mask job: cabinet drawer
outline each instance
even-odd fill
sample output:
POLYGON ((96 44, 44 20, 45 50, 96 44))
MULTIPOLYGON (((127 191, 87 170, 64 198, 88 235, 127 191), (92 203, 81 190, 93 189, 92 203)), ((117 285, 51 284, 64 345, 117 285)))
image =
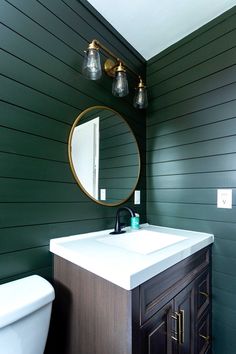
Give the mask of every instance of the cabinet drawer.
POLYGON ((205 248, 164 271, 151 279, 140 286, 140 326, 144 323, 150 318, 161 308, 175 296, 182 289, 186 286, 193 280, 209 265, 210 257, 210 248, 205 248))
POLYGON ((211 337, 210 324, 210 315, 209 311, 206 311, 202 318, 199 322, 197 327, 196 336, 196 353, 201 354, 210 353, 211 344, 211 340, 210 335, 211 337))
POLYGON ((208 270, 201 275, 197 278, 195 285, 196 293, 196 297, 197 317, 199 318, 209 304, 210 300, 210 274, 208 270))

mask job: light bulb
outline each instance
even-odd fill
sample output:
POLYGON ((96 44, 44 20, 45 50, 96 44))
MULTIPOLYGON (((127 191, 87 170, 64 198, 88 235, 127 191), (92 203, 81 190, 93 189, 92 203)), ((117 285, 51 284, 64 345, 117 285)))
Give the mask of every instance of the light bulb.
POLYGON ((117 97, 123 97, 127 95, 128 95, 129 91, 128 87, 128 83, 125 69, 122 65, 121 62, 118 67, 116 69, 116 74, 114 80, 113 78, 112 90, 112 94, 117 97))
POLYGON ((140 81, 138 87, 136 88, 136 92, 134 98, 133 104, 135 108, 143 109, 148 107, 148 102, 146 86, 144 86, 144 85, 141 78, 140 77, 140 81))
POLYGON ((97 80, 101 78, 102 74, 101 63, 100 59, 100 55, 98 49, 94 48, 88 48, 88 49, 85 53, 85 54, 82 71, 85 76, 86 77, 91 80, 97 80))

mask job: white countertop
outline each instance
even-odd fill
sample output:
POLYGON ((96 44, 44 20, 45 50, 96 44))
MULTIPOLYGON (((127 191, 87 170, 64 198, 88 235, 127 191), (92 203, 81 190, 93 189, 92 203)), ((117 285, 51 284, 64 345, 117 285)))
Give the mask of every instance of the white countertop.
MULTIPOLYGON (((55 254, 95 274, 127 290, 131 290, 154 276, 205 247, 214 242, 214 236, 210 234, 184 230, 155 226, 144 224, 139 229, 174 235, 182 236, 186 239, 157 251, 147 254, 142 254, 132 251, 97 241, 98 238, 110 237, 109 233, 113 230, 108 230, 64 237, 50 240, 50 251, 55 254)), ((133 231, 126 227, 127 231, 125 235, 128 237, 133 231)), ((139 230, 134 231, 139 232, 139 230)))

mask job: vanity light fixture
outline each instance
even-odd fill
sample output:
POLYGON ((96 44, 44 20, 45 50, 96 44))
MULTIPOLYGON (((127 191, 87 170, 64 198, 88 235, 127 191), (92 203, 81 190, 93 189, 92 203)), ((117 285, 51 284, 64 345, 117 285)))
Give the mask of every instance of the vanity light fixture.
POLYGON ((101 49, 112 58, 107 59, 104 64, 104 70, 106 74, 113 78, 112 90, 112 94, 117 97, 123 97, 129 94, 128 82, 126 72, 127 70, 133 74, 139 81, 134 98, 134 102, 133 103, 135 108, 143 109, 147 107, 148 103, 146 86, 145 86, 141 77, 129 67, 125 65, 123 61, 115 56, 112 52, 99 42, 98 40, 94 39, 89 45, 85 53, 82 71, 85 77, 91 80, 96 80, 100 79, 102 75, 102 71, 100 55, 99 50, 101 49))
POLYGON ((144 109, 142 108, 147 108, 148 104, 147 93, 146 87, 143 82, 141 77, 139 77, 139 83, 137 88, 135 88, 136 90, 135 97, 134 95, 134 100, 133 104, 135 108, 144 109))

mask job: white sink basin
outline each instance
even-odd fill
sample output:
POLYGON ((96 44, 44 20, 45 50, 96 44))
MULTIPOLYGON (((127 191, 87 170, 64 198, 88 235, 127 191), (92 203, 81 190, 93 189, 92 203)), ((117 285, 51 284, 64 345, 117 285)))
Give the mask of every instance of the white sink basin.
POLYGON ((170 234, 146 230, 139 230, 137 231, 127 232, 123 234, 113 235, 108 235, 105 237, 99 238, 95 241, 101 242, 110 246, 122 248, 129 251, 138 253, 146 255, 157 251, 174 244, 182 241, 186 239, 186 237, 170 234))
POLYGON ((96 232, 74 235, 50 240, 50 250, 56 255, 110 282, 127 290, 131 290, 177 263, 213 243, 214 235, 185 230, 174 229, 151 225, 143 224, 140 229, 136 231, 127 229, 126 234, 114 235, 109 235, 109 230, 103 230, 96 232))

